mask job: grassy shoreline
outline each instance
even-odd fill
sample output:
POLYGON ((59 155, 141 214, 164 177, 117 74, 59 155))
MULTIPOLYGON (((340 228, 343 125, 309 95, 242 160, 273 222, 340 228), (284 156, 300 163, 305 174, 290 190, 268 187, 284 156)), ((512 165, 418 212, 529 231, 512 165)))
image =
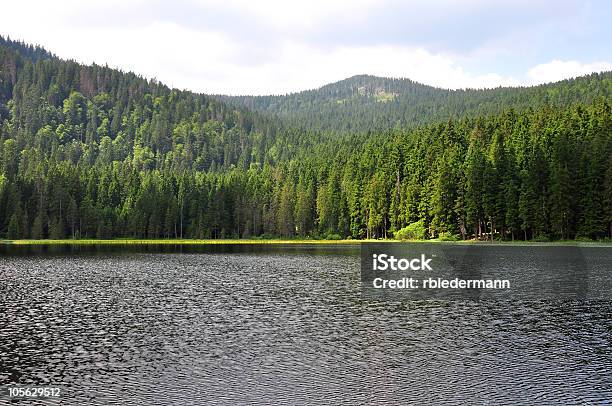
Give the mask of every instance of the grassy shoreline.
POLYGON ((564 240, 547 242, 529 241, 477 241, 473 240, 451 241, 442 241, 437 239, 427 240, 409 240, 405 241, 391 240, 347 240, 283 239, 70 239, 52 240, 48 239, 38 240, 0 240, 0 244, 13 245, 214 245, 231 244, 235 245, 280 244, 323 244, 334 245, 372 243, 387 243, 391 244, 404 243, 428 243, 478 245, 511 245, 546 246, 555 245, 578 246, 601 246, 612 247, 612 241, 586 241, 564 240))

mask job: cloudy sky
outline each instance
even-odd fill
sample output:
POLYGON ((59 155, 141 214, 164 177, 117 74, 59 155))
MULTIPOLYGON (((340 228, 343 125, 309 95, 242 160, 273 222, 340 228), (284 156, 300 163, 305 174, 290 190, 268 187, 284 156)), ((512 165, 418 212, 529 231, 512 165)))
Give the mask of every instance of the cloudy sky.
POLYGON ((124 0, 86 0, 41 1, 19 0, 3 4, 0 16, 0 35, 41 45, 61 57, 88 63, 106 64, 162 81, 170 86, 208 93, 243 94, 277 94, 313 88, 357 74, 365 73, 382 76, 405 77, 424 83, 446 88, 489 87, 504 85, 527 85, 557 80, 592 72, 612 69, 612 1, 468 0, 395 1, 391 0, 188 0, 156 1, 124 0))

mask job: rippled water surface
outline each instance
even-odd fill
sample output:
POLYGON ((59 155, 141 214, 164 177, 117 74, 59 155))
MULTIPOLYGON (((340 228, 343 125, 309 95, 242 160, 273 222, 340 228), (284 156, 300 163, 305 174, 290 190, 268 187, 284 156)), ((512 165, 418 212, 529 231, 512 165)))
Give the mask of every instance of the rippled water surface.
POLYGON ((612 306, 609 301, 537 301, 515 302, 476 301, 392 303, 363 301, 360 296, 359 248, 355 246, 213 248, 192 252, 160 252, 93 251, 83 248, 81 252, 0 252, 0 388, 12 384, 62 387, 62 398, 46 402, 67 404, 335 404, 610 404, 612 397, 612 306))

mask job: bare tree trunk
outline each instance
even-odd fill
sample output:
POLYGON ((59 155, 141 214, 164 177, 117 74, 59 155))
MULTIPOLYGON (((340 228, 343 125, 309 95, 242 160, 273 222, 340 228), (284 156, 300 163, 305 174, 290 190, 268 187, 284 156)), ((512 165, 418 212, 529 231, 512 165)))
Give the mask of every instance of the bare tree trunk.
POLYGON ((385 215, 384 218, 384 238, 387 239, 387 219, 385 215))
POLYGON ((180 237, 182 240, 183 236, 183 216, 184 204, 185 203, 181 202, 180 220, 180 237))

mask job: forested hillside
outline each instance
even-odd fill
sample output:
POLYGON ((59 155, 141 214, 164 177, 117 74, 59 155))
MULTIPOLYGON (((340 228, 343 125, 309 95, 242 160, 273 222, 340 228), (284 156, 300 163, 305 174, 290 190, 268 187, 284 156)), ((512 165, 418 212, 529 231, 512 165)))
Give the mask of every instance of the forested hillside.
POLYGON ((534 87, 501 88, 484 90, 447 90, 424 85, 407 79, 384 78, 366 75, 355 76, 320 88, 282 96, 254 96, 220 97, 224 100, 278 117, 293 127, 309 130, 362 132, 383 130, 387 128, 411 128, 432 122, 500 113, 509 108, 521 112, 528 108, 544 105, 565 108, 577 103, 590 104, 599 97, 609 98, 612 90, 612 71, 534 87))
MULTIPOLYGON (((74 238, 85 237, 208 238, 268 236, 346 238, 390 238, 395 232, 419 238, 441 237, 519 239, 611 238, 612 229, 612 116, 610 108, 610 73, 600 74, 532 89, 533 99, 508 90, 510 99, 493 99, 494 92, 463 92, 461 99, 431 97, 459 118, 439 120, 440 114, 415 114, 424 125, 367 132, 359 122, 355 134, 342 124, 333 132, 316 132, 278 120, 268 107, 265 114, 209 96, 171 89, 159 83, 103 66, 86 66, 58 59, 46 51, 0 39, 0 238, 74 238), (468 106, 483 106, 481 111, 468 106)), ((436 95, 439 90, 414 84, 415 93, 436 95)), ((381 105, 398 102, 393 100, 375 102, 381 105)))
POLYGON ((253 162, 261 163, 268 157, 273 160, 289 156, 284 148, 293 143, 291 131, 277 132, 277 124, 243 108, 232 107, 209 96, 171 89, 154 81, 148 81, 132 73, 127 73, 101 66, 86 66, 56 58, 42 50, 5 41, 0 43, 0 117, 3 137, 14 139, 17 153, 27 150, 29 155, 35 151, 46 157, 59 155, 59 159, 96 165, 124 159, 133 153, 141 168, 195 169, 205 171, 236 166, 247 168, 253 162))

